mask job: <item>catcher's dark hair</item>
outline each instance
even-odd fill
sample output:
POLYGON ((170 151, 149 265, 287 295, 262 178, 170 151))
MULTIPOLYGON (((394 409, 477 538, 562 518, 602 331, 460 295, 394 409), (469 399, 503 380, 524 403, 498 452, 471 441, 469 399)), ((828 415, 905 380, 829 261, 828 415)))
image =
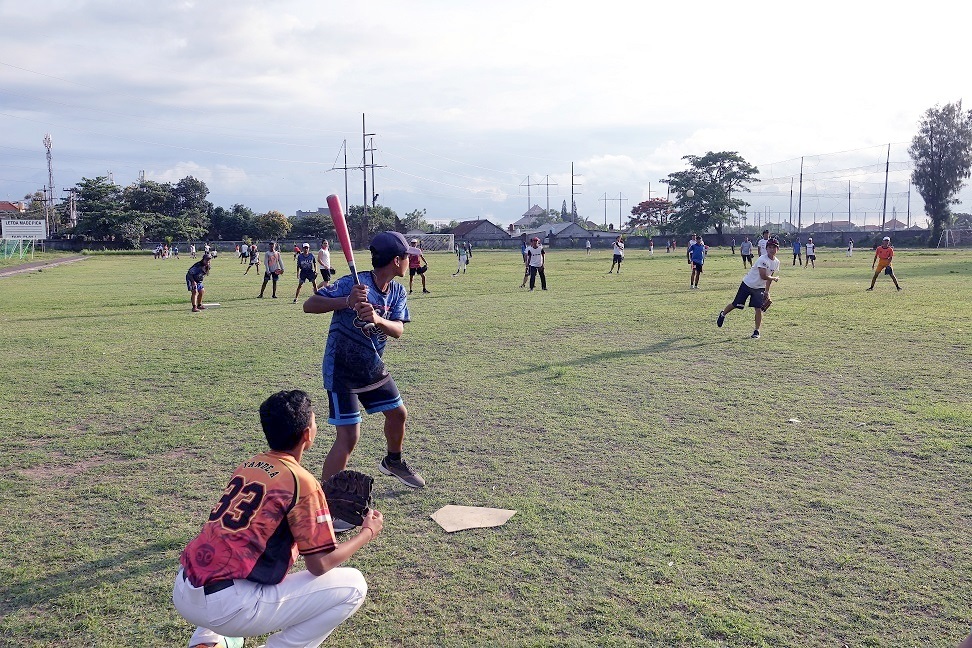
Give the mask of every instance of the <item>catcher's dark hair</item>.
POLYGON ((307 393, 301 390, 285 390, 273 394, 262 403, 259 409, 261 423, 269 446, 272 450, 285 451, 295 448, 298 444, 302 431, 310 425, 313 410, 311 401, 307 393))

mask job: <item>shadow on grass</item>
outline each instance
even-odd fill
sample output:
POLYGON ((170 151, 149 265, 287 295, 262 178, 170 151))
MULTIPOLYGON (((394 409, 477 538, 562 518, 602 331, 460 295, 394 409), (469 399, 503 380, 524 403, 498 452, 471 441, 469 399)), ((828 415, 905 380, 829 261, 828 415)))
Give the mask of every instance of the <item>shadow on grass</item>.
POLYGON ((107 584, 129 581, 145 575, 156 575, 161 572, 170 572, 174 578, 179 564, 172 559, 172 551, 182 545, 176 542, 158 541, 127 552, 85 563, 80 563, 66 569, 59 568, 38 579, 0 585, 0 617, 12 614, 18 610, 41 605, 51 605, 62 597, 84 591, 98 592, 107 584), (152 558, 147 562, 142 561, 147 558, 152 558))
MULTIPOLYGON (((558 367, 592 364, 599 364, 605 361, 624 359, 630 359, 632 354, 649 353, 666 350, 679 349, 691 349, 709 346, 720 346, 720 341, 700 341, 696 338, 685 336, 680 336, 659 341, 654 344, 639 348, 627 348, 599 353, 562 362, 554 362, 535 366, 531 369, 546 370, 558 367), (695 343, 678 345, 677 343, 683 340, 691 340, 695 343)), ((516 370, 492 375, 501 378, 522 375, 522 370, 516 370)))

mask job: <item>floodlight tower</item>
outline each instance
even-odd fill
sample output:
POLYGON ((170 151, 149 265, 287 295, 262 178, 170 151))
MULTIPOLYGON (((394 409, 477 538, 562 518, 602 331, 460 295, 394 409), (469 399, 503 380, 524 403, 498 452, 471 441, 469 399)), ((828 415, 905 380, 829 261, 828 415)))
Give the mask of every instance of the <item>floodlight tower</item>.
POLYGON ((48 169, 49 181, 45 198, 45 218, 47 222, 49 235, 56 230, 56 219, 53 214, 54 206, 54 186, 52 166, 52 137, 46 133, 43 141, 46 149, 46 154, 48 169))

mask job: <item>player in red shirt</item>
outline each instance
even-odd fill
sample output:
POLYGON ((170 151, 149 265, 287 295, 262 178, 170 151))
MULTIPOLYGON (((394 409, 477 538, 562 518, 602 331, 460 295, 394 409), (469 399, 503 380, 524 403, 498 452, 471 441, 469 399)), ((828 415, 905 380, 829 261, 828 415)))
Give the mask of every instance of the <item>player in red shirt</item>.
POLYGON ((242 638, 272 633, 267 645, 276 647, 318 646, 334 629, 358 610, 367 594, 367 584, 359 570, 339 566, 380 533, 384 524, 381 512, 371 510, 357 535, 345 542, 337 544, 322 486, 300 463, 302 453, 313 445, 318 430, 310 399, 304 391, 278 391, 260 406, 260 418, 270 449, 239 465, 200 532, 182 552, 173 592, 174 606, 186 620, 198 626, 188 646, 242 647, 242 638), (303 556, 306 570, 288 573, 298 555, 303 556))
POLYGON ((872 262, 872 269, 875 269, 875 264, 877 264, 870 286, 866 291, 873 291, 876 281, 882 270, 891 277, 898 291, 902 290, 893 271, 891 264, 894 252, 894 248, 890 243, 890 237, 885 236, 881 245, 876 248, 874 258, 872 262))

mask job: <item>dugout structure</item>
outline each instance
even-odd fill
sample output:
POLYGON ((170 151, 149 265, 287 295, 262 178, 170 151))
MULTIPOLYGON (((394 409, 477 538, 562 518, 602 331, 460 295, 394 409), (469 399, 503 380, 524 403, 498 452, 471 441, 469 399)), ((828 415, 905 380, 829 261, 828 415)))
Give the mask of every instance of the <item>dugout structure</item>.
POLYGON ((419 246, 424 252, 443 251, 453 252, 455 247, 455 239, 453 234, 427 234, 411 237, 419 239, 419 246))

